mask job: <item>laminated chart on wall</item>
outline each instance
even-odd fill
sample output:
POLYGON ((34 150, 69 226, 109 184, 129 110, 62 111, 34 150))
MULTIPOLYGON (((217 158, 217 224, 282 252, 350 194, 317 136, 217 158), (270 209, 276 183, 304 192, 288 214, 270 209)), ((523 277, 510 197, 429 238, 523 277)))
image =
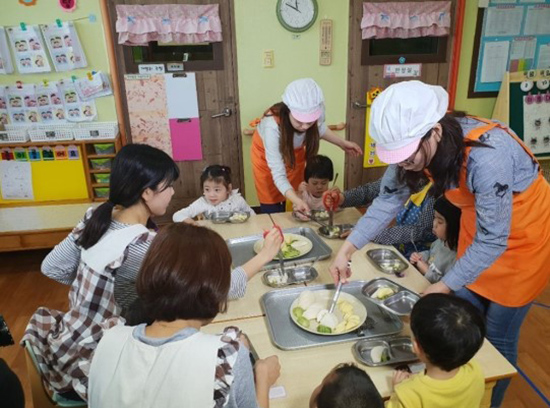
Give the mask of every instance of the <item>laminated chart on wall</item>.
POLYGON ((10 43, 15 59, 15 64, 18 70, 21 74, 30 73, 51 72, 51 68, 47 57, 42 39, 38 26, 27 26, 22 23, 22 27, 10 27, 7 29, 10 43))
POLYGON ((56 71, 61 72, 87 67, 87 61, 76 30, 73 22, 64 22, 58 21, 58 24, 41 25, 40 27, 44 36, 50 55, 56 71))
POLYGON ((56 124, 66 123, 65 110, 62 97, 58 87, 58 82, 45 82, 36 86, 36 94, 38 110, 41 122, 56 124))
POLYGON ((167 111, 167 105, 166 84, 164 75, 125 75, 125 85, 131 135, 133 143, 145 143, 160 149, 172 157, 172 146, 167 111))
POLYGON ((198 97, 196 85, 196 78, 194 73, 187 73, 183 74, 165 74, 167 95, 167 106, 173 157, 174 161, 186 161, 203 160, 202 150, 200 123, 198 104, 198 97))
POLYGON ((550 68, 550 0, 490 0, 489 5, 485 10, 482 25, 475 79, 474 92, 498 92, 505 72, 516 72, 534 69, 550 68))
POLYGON ((37 104, 35 84, 25 84, 27 85, 10 86, 6 87, 5 93, 7 101, 7 106, 10 122, 15 124, 17 123, 21 124, 26 123, 31 124, 39 121, 39 116, 37 104))
POLYGON ((81 100, 77 93, 75 85, 73 82, 60 80, 58 84, 60 95, 64 104, 66 120, 70 122, 81 122, 94 120, 97 116, 97 109, 94 100, 86 101, 81 100))
POLYGON ((4 87, 0 87, 0 124, 4 125, 9 123, 9 119, 7 105, 6 88, 4 87))
POLYGON ((34 198, 32 183, 31 164, 25 161, 10 161, 2 160, 0 163, 1 189, 1 195, 4 200, 33 200, 34 198))
POLYGON ((369 124, 371 107, 372 103, 377 96, 381 93, 383 89, 378 87, 376 88, 372 88, 366 95, 367 105, 365 119, 365 133, 364 156, 364 160, 363 167, 366 168, 384 167, 386 164, 380 161, 375 151, 376 145, 375 141, 370 137, 369 130, 369 124))
POLYGON ((0 74, 11 74, 14 70, 12 61, 8 45, 6 32, 4 27, 0 27, 0 74))

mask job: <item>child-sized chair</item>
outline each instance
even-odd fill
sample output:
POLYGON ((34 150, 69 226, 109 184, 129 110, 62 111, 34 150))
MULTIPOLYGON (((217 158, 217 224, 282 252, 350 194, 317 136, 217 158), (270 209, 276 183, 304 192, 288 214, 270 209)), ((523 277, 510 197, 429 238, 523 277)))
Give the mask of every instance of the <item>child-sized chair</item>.
POLYGON ((55 392, 51 395, 44 385, 41 372, 35 355, 29 342, 25 340, 24 345, 27 371, 30 383, 33 403, 34 408, 46 408, 65 407, 69 408, 80 407, 87 407, 86 402, 80 401, 74 401, 64 398, 55 392))

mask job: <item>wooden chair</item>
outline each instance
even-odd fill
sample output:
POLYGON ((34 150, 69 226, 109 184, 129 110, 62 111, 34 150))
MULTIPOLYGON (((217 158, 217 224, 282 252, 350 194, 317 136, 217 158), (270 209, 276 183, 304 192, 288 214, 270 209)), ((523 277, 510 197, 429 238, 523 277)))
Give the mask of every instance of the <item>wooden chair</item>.
POLYGON ((33 403, 34 408, 49 408, 64 407, 68 408, 83 407, 87 407, 86 402, 68 400, 55 393, 51 394, 45 387, 36 357, 28 341, 24 342, 25 355, 27 371, 30 383, 33 403))

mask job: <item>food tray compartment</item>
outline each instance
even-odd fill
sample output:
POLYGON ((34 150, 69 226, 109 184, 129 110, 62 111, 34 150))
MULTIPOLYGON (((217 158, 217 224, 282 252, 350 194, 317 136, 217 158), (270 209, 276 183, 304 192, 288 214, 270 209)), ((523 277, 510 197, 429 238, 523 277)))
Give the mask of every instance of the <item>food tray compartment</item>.
POLYGON ((290 316, 289 312, 292 302, 305 290, 315 291, 320 290, 335 290, 334 285, 320 285, 304 287, 288 288, 284 290, 272 291, 264 294, 260 300, 263 310, 266 315, 266 321, 270 338, 275 346, 284 350, 294 350, 339 343, 351 342, 361 338, 374 338, 382 336, 390 336, 398 334, 403 328, 403 324, 398 317, 389 313, 367 300, 361 294, 361 289, 367 283, 364 281, 353 281, 343 286, 342 291, 351 294, 364 304, 367 310, 367 318, 364 324, 357 329, 349 333, 336 336, 324 336, 307 332, 295 325, 290 316))
MULTIPOLYGON (((291 233, 301 235, 307 238, 312 242, 313 246, 312 250, 308 253, 302 256, 292 260, 286 260, 285 264, 299 265, 325 259, 330 257, 332 250, 314 231, 312 228, 304 227, 294 227, 292 228, 283 229, 283 233, 291 233)), ((226 240, 232 256, 234 266, 243 265, 256 255, 254 251, 254 243, 258 240, 263 238, 262 234, 256 234, 254 235, 230 239, 226 240)), ((279 267, 279 262, 275 259, 266 264, 262 270, 270 270, 279 267)))
POLYGON ((358 361, 369 366, 374 366, 374 367, 394 364, 410 362, 418 360, 418 358, 413 351, 411 337, 401 336, 399 337, 386 337, 374 340, 364 339, 359 341, 353 346, 352 350, 355 357, 358 361), (372 350, 376 347, 383 347, 385 350, 385 355, 387 356, 387 360, 381 361, 373 361, 372 354, 372 350))
POLYGON ((376 266, 378 270, 388 274, 394 274, 398 276, 405 270, 408 268, 407 262, 403 261, 401 257, 396 253, 393 250, 382 248, 368 250, 366 253, 367 258, 376 266))
POLYGON ((321 236, 328 239, 344 239, 340 237, 344 233, 350 231, 354 228, 354 224, 338 224, 340 225, 335 225, 331 228, 338 229, 338 231, 336 232, 329 233, 328 230, 328 225, 326 228, 325 226, 319 227, 318 231, 321 236))
POLYGON ((399 316, 406 316, 410 314, 414 305, 419 299, 419 295, 400 285, 392 281, 385 278, 377 278, 367 283, 362 289, 362 293, 367 300, 399 316), (394 292, 378 299, 377 295, 384 295, 383 292, 376 293, 383 288, 390 288, 394 292))
POLYGON ((419 296, 407 290, 408 291, 401 291, 394 295, 388 298, 383 301, 385 307, 391 310, 395 313, 401 315, 409 315, 411 312, 414 305, 420 298, 419 296))
POLYGON ((267 271, 263 274, 262 279, 263 283, 268 286, 278 288, 297 284, 301 284, 313 281, 318 277, 318 273, 316 269, 311 266, 304 265, 300 266, 285 267, 284 270, 286 276, 286 280, 279 281, 279 268, 267 271))
POLYGON ((251 214, 247 212, 242 211, 226 212, 221 211, 219 212, 213 212, 206 215, 206 219, 211 220, 214 224, 233 223, 244 223, 250 218, 251 214))

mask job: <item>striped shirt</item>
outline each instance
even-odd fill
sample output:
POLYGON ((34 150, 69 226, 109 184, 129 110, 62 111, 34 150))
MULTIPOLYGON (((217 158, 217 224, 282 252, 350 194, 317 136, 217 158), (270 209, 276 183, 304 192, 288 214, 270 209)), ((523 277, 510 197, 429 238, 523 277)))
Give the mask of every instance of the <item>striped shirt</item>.
MULTIPOLYGON (((492 265, 507 248, 511 222, 513 195, 524 191, 536 180, 539 170, 538 164, 534 162, 520 144, 505 131, 499 128, 494 128, 478 139, 490 147, 475 147, 471 149, 466 165, 466 187, 475 195, 476 219, 476 233, 472 243, 445 276, 441 280, 452 290, 457 290, 474 282, 481 273, 492 265)), ((391 222, 411 193, 405 184, 398 182, 398 165, 390 165, 382 178, 382 186, 383 190, 360 220, 348 239, 357 249, 361 248, 376 237, 381 230, 391 222)), ((473 118, 460 118, 459 122, 465 135, 484 124, 473 118)))
MULTIPOLYGON (((434 215, 433 205, 436 198, 430 195, 426 195, 421 207, 418 217, 413 223, 409 224, 404 223, 383 229, 372 241, 379 244, 387 245, 410 244, 412 239, 417 246, 424 242, 430 242, 435 239, 432 230, 434 215)), ((359 207, 369 205, 377 198, 380 192, 381 179, 374 181, 343 192, 344 200, 341 207, 359 207)), ((406 212, 406 209, 401 210, 406 212)))
MULTIPOLYGON (((48 254, 42 263, 41 268, 42 273, 52 279, 63 284, 71 285, 75 278, 80 260, 81 247, 76 242, 72 232, 48 254)), ((127 310, 137 297, 136 284, 137 276, 151 241, 137 243, 128 247, 128 255, 125 261, 116 272, 115 283, 115 300, 123 310, 127 310)), ((242 298, 246 292, 247 282, 247 275, 242 267, 237 267, 232 271, 229 298, 233 299, 242 298)), ((130 226, 112 219, 108 231, 118 230, 130 226)), ((85 217, 83 221, 87 221, 90 217, 85 217)))

